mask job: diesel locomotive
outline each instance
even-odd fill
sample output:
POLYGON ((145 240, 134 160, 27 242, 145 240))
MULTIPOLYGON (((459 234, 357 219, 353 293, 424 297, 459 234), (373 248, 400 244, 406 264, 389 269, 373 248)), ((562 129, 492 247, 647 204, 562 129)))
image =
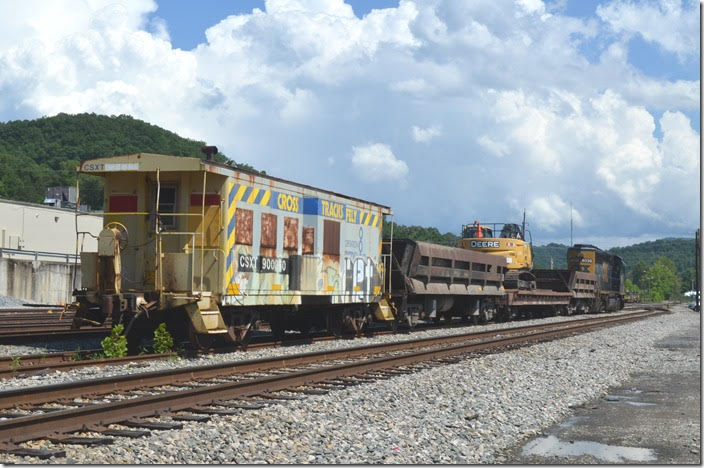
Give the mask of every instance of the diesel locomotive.
POLYGON ((97 252, 81 251, 81 285, 74 290, 74 327, 123 323, 131 351, 163 321, 176 339, 189 339, 195 347, 206 347, 219 340, 245 345, 261 323, 268 323, 274 335, 282 336, 286 330, 327 329, 334 334, 359 333, 372 322, 413 327, 415 323, 460 317, 482 323, 492 320, 505 321, 517 317, 596 312, 623 308, 624 265, 621 259, 589 245, 578 244, 568 250, 568 270, 533 270, 531 243, 524 223, 469 224, 462 227, 462 239, 453 247, 382 236, 382 225, 393 219, 390 207, 215 162, 210 159, 141 153, 82 161, 78 172, 104 177, 104 227, 100 233, 77 232, 78 240, 88 234, 98 238, 97 252))

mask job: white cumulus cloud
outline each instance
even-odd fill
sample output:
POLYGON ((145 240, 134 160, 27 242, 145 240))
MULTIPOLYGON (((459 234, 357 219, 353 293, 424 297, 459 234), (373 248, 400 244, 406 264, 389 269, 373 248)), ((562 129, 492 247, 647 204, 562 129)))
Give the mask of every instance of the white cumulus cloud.
POLYGON ((639 34, 647 41, 659 44, 664 50, 675 53, 681 58, 698 53, 699 47, 699 21, 698 8, 699 3, 692 0, 665 0, 657 2, 648 1, 635 3, 630 1, 617 0, 604 5, 599 5, 596 10, 598 15, 616 31, 631 34, 639 34))
POLYGON ((366 146, 353 146, 352 165, 358 177, 362 180, 376 182, 387 181, 405 183, 409 170, 408 166, 404 160, 397 159, 388 145, 379 143, 373 143, 366 146))
POLYGON ((426 128, 422 128, 414 125, 412 128, 412 133, 414 141, 424 143, 426 143, 435 138, 441 135, 441 130, 439 126, 433 126, 426 128))
POLYGON ((527 219, 530 225, 545 231, 552 232, 559 228, 565 228, 569 229, 570 219, 575 226, 580 226, 584 225, 584 221, 578 209, 570 206, 569 202, 562 200, 559 195, 553 193, 542 196, 536 196, 530 197, 526 200, 512 200, 511 203, 515 210, 518 211, 525 209, 527 219), (521 203, 527 203, 527 206, 521 206, 521 203))

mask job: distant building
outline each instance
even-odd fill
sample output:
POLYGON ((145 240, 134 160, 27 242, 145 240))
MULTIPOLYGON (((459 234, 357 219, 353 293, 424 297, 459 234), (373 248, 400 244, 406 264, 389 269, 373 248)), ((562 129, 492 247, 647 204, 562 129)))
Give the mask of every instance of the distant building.
POLYGON ((75 208, 76 204, 76 187, 68 187, 48 187, 46 190, 45 198, 43 202, 44 205, 60 208, 75 208))

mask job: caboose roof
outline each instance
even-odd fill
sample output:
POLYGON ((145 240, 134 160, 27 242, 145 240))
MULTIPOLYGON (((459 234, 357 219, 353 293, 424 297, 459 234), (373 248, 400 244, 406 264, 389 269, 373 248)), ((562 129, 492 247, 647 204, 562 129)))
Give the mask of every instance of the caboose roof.
POLYGON ((198 158, 147 153, 139 153, 135 154, 122 155, 83 160, 77 170, 77 172, 104 176, 109 173, 122 172, 155 172, 159 170, 163 172, 181 172, 206 171, 240 179, 246 178, 253 182, 257 178, 264 179, 263 182, 272 181, 290 185, 304 189, 316 191, 347 199, 354 200, 383 208, 386 213, 391 214, 391 208, 384 205, 295 182, 231 166, 213 161, 209 161, 198 158))

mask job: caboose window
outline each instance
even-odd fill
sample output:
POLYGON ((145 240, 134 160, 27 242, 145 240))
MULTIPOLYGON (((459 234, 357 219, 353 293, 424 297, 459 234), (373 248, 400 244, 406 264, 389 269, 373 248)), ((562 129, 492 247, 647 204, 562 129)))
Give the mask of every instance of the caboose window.
POLYGON ((298 246, 298 218, 286 217, 284 219, 284 250, 297 250, 298 246))
POLYGON ((261 218, 261 247, 268 248, 276 248, 277 217, 276 215, 267 213, 262 213, 261 218))
POLYGON ((336 221, 324 220, 323 245, 323 254, 339 256, 340 254, 340 223, 336 221))
POLYGON ((235 237, 235 243, 243 245, 252 245, 253 239, 253 211, 247 209, 237 208, 235 215, 236 222, 235 237))
POLYGON ((163 229, 176 229, 176 216, 164 216, 165 213, 175 213, 176 211, 177 193, 176 186, 172 185, 161 185, 160 189, 158 210, 160 222, 163 229))
POLYGON ((315 228, 311 226, 307 226, 303 228, 303 236, 302 255, 314 255, 315 233, 315 228))

